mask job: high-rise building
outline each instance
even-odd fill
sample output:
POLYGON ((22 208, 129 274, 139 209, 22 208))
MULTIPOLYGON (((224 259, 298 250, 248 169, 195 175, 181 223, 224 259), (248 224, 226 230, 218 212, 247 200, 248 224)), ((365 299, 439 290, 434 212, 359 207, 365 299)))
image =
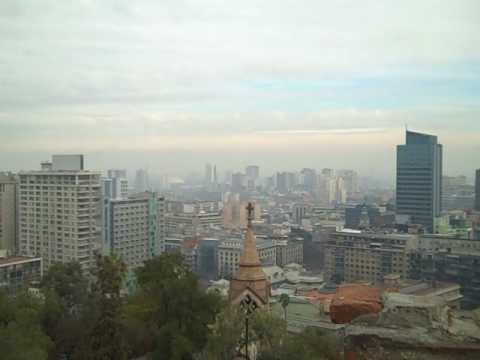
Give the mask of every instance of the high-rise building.
POLYGON ((343 178, 345 186, 345 189, 349 197, 359 192, 359 183, 358 176, 357 172, 356 172, 352 170, 339 170, 338 172, 337 170, 337 175, 342 178, 343 178))
POLYGON ((314 191, 317 186, 317 174, 315 170, 313 169, 305 168, 301 170, 302 182, 303 186, 306 191, 314 191))
POLYGON ((284 194, 289 192, 290 191, 295 187, 296 183, 296 174, 291 172, 279 172, 276 176, 276 187, 277 191, 284 194))
POLYGON ((83 170, 83 157, 81 161, 81 166, 66 163, 67 169, 62 169, 63 161, 56 163, 57 157, 53 157, 53 165, 51 169, 23 172, 19 173, 19 197, 18 209, 19 223, 18 246, 19 254, 25 256, 42 256, 45 271, 55 262, 63 262, 78 261, 86 272, 93 267, 95 262, 95 254, 101 250, 101 202, 100 173, 91 171, 83 170))
POLYGON ((102 193, 105 198, 116 199, 124 199, 128 197, 128 182, 126 170, 112 169, 107 171, 107 178, 102 178, 102 193))
POLYGON ((251 180, 256 180, 259 178, 260 174, 260 170, 259 166, 253 165, 248 165, 245 170, 247 178, 251 180))
POLYGON ((204 179, 205 185, 210 185, 213 181, 213 168, 211 164, 209 163, 208 162, 205 166, 205 174, 204 179))
POLYGON ((406 134, 406 145, 397 145, 397 177, 396 192, 397 214, 402 215, 407 215, 411 217, 411 222, 423 225, 428 232, 433 232, 435 218, 440 217, 441 207, 442 181, 442 145, 437 142, 437 137, 430 135, 407 131, 406 134))
POLYGON ((237 172, 237 173, 232 174, 232 181, 231 188, 232 192, 241 192, 246 190, 246 178, 245 174, 237 172))
POLYGON ((127 171, 124 169, 110 169, 108 170, 107 171, 107 177, 110 178, 127 178, 127 171))
POLYGON ((124 262, 130 271, 142 265, 144 261, 162 253, 165 230, 165 219, 164 212, 165 202, 163 197, 159 197, 156 193, 146 192, 127 199, 110 199, 107 201, 106 234, 104 247, 105 253, 112 254, 117 254, 124 262))
POLYGON ((16 195, 17 189, 17 182, 14 176, 8 173, 0 174, 0 250, 6 250, 9 255, 12 255, 16 253, 16 218, 17 220, 16 211, 17 199, 16 195))
POLYGON ((480 169, 477 169, 476 171, 475 184, 475 207, 474 207, 476 211, 480 212, 480 169))
POLYGON ((135 184, 135 191, 141 193, 150 190, 150 188, 148 172, 146 169, 139 169, 136 171, 135 184))

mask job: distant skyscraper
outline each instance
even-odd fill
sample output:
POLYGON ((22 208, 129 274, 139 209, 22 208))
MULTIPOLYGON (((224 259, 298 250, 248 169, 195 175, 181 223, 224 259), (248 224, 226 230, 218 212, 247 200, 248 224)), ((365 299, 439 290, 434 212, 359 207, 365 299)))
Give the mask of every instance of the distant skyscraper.
POLYGON ((397 214, 411 216, 412 222, 424 225, 427 231, 433 232, 435 218, 440 216, 441 210, 442 176, 442 145, 438 144, 436 136, 407 131, 406 134, 406 145, 397 145, 397 177, 396 192, 397 214))
POLYGON ((126 170, 115 169, 111 169, 107 171, 108 178, 102 178, 102 193, 104 197, 112 199, 123 199, 128 197, 128 182, 126 170))
POLYGON ((305 168, 301 170, 302 182, 303 185, 306 191, 313 191, 317 186, 317 174, 315 170, 313 169, 305 168))
POLYGON ((135 190, 138 192, 144 192, 150 189, 148 171, 145 169, 139 169, 136 171, 135 184, 135 190))
POLYGON ((83 170, 83 156, 71 157, 53 156, 52 168, 47 167, 43 170, 24 172, 19 173, 19 203, 18 207, 19 225, 19 254, 25 256, 41 256, 45 270, 55 263, 60 262, 65 263, 77 260, 85 271, 91 270, 95 263, 95 256, 101 249, 101 204, 100 173, 83 170))
POLYGON ((475 184, 475 210, 479 212, 480 212, 480 169, 477 169, 476 171, 475 184))
POLYGON ((260 170, 259 166, 254 165, 250 165, 246 167, 245 172, 246 170, 246 175, 249 180, 256 180, 258 179, 260 174, 260 170))
POLYGON ((212 183, 213 179, 213 169, 211 164, 209 163, 208 162, 205 166, 205 175, 204 179, 205 185, 209 185, 212 183))
POLYGON ((236 173, 232 174, 232 183, 231 188, 233 192, 240 192, 245 191, 246 187, 246 178, 245 174, 237 172, 239 173, 236 173))
POLYGON ((124 169, 109 169, 107 172, 108 179, 109 178, 127 178, 127 171, 124 169))

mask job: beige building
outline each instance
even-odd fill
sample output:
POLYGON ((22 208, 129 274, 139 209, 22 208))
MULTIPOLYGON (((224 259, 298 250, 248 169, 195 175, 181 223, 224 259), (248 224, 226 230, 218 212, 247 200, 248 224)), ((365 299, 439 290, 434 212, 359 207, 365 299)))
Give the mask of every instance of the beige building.
POLYGON ((183 235, 187 237, 194 237, 211 228, 219 228, 223 227, 223 220, 220 212, 209 212, 199 211, 201 212, 181 213, 171 213, 166 216, 166 227, 168 235, 183 235))
POLYGON ((0 250, 6 250, 11 255, 16 254, 16 196, 17 182, 15 178, 12 174, 4 173, 0 173, 0 250))
MULTIPOLYGON (((224 204, 223 213, 223 223, 224 227, 229 229, 236 228, 241 228, 243 229, 247 227, 248 220, 247 215, 245 210, 248 204, 248 201, 240 201, 237 196, 231 194, 229 200, 224 204)), ((253 221, 261 221, 261 206, 257 203, 252 204, 253 208, 254 206, 253 221)))
POLYGON ((13 295, 24 287, 33 286, 38 286, 39 283, 42 277, 42 259, 38 257, 36 258, 16 256, 11 256, 5 257, 0 253, 0 291, 4 291, 8 294, 13 295))
POLYGON ((414 235, 382 234, 364 233, 360 231, 350 230, 343 230, 331 234, 325 246, 325 279, 337 282, 367 281, 375 284, 383 281, 385 275, 393 273, 398 274, 403 279, 407 278, 410 270, 410 261, 409 257, 412 252, 418 248, 418 237, 414 235))
POLYGON ((53 163, 44 163, 40 171, 20 172, 19 177, 19 202, 18 206, 19 226, 18 242, 20 255, 42 257, 45 272, 53 263, 62 262, 78 261, 86 272, 93 267, 95 262, 95 254, 101 250, 101 204, 100 173, 83 170, 83 156, 64 159, 56 165, 54 157, 53 163), (62 171, 62 167, 69 168, 62 171))
POLYGON ((163 197, 158 197, 156 193, 146 192, 127 199, 112 199, 107 202, 106 223, 106 230, 105 247, 107 253, 113 253, 119 256, 125 263, 130 271, 143 265, 144 261, 149 259, 163 252, 164 242, 164 206, 165 202, 163 197))
MULTIPOLYGON (((244 241, 240 239, 232 239, 228 240, 224 240, 219 244, 217 252, 218 276, 221 278, 230 278, 238 271, 242 250, 244 245, 244 241)), ((256 246, 259 258, 263 265, 274 265, 276 261, 276 246, 273 241, 269 240, 258 239, 256 242, 256 246)))

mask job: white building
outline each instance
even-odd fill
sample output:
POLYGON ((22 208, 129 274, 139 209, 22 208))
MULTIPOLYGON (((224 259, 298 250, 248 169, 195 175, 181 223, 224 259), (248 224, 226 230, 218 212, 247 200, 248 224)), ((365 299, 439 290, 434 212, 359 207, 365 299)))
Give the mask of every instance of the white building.
POLYGON ((16 194, 17 184, 16 180, 12 174, 8 174, 0 174, 0 250, 6 250, 11 255, 16 254, 16 194))
POLYGON ((144 261, 149 259, 163 252, 164 230, 164 206, 165 202, 163 197, 158 197, 157 193, 151 193, 147 192, 127 199, 108 199, 106 205, 107 209, 105 239, 104 249, 107 254, 111 253, 116 254, 122 259, 130 270, 143 265, 144 261))
POLYGON ((83 156, 53 156, 53 163, 44 163, 40 171, 19 172, 18 210, 19 222, 18 246, 19 254, 25 256, 42 256, 45 270, 57 262, 63 262, 78 261, 86 272, 95 264, 95 255, 101 248, 101 204, 100 173, 83 170, 83 156))

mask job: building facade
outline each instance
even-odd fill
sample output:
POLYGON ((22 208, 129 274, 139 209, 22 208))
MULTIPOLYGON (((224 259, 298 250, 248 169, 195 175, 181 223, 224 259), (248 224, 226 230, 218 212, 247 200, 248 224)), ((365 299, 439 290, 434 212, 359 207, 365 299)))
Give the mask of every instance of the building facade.
POLYGON ((397 214, 410 216, 412 223, 423 225, 427 232, 433 232, 435 218, 439 217, 441 212, 442 184, 442 145, 437 142, 437 137, 429 135, 408 131, 406 133, 406 145, 397 145, 397 167, 396 190, 396 198, 397 214))
POLYGON ((10 295, 14 295, 23 288, 31 286, 38 286, 42 277, 42 259, 38 257, 34 258, 17 256, 12 256, 8 257, 0 257, 0 291, 4 291, 10 295))
POLYGON ((53 263, 62 262, 78 261, 81 265, 83 270, 87 271, 95 265, 95 256, 101 249, 101 202, 100 173, 83 170, 83 158, 78 159, 78 164, 71 164, 71 158, 63 159, 59 164, 55 164, 55 157, 52 166, 45 166, 44 170, 23 172, 19 174, 18 214, 19 218, 18 251, 21 256, 42 257, 45 272, 53 263), (61 166, 66 162, 68 168, 72 168, 80 170, 61 170, 61 166))
POLYGON ((16 251, 17 203, 17 181, 12 174, 0 174, 0 250, 6 250, 9 255, 14 255, 16 251))
MULTIPOLYGON (((230 279, 239 269, 240 260, 242 251, 244 245, 244 241, 240 239, 231 239, 227 240, 224 240, 219 243, 217 253, 218 275, 219 278, 225 278, 230 279)), ((274 265, 276 262, 276 246, 274 242, 270 240, 265 240, 259 239, 256 243, 256 247, 259 258, 263 265, 274 265)))
POLYGON ((110 199, 107 203, 107 208, 105 248, 107 253, 116 254, 124 261, 130 271, 143 265, 144 261, 148 260, 162 252, 164 244, 164 198, 159 196, 155 193, 147 192, 128 199, 110 199))
POLYGON ((399 275, 403 279, 408 277, 410 269, 410 253, 414 251, 418 248, 418 237, 413 235, 383 234, 364 233, 360 231, 348 230, 334 232, 330 234, 325 247, 324 257, 325 267, 325 278, 336 283, 359 281, 367 281, 373 283, 378 283, 383 282, 384 276, 394 273, 399 275))

